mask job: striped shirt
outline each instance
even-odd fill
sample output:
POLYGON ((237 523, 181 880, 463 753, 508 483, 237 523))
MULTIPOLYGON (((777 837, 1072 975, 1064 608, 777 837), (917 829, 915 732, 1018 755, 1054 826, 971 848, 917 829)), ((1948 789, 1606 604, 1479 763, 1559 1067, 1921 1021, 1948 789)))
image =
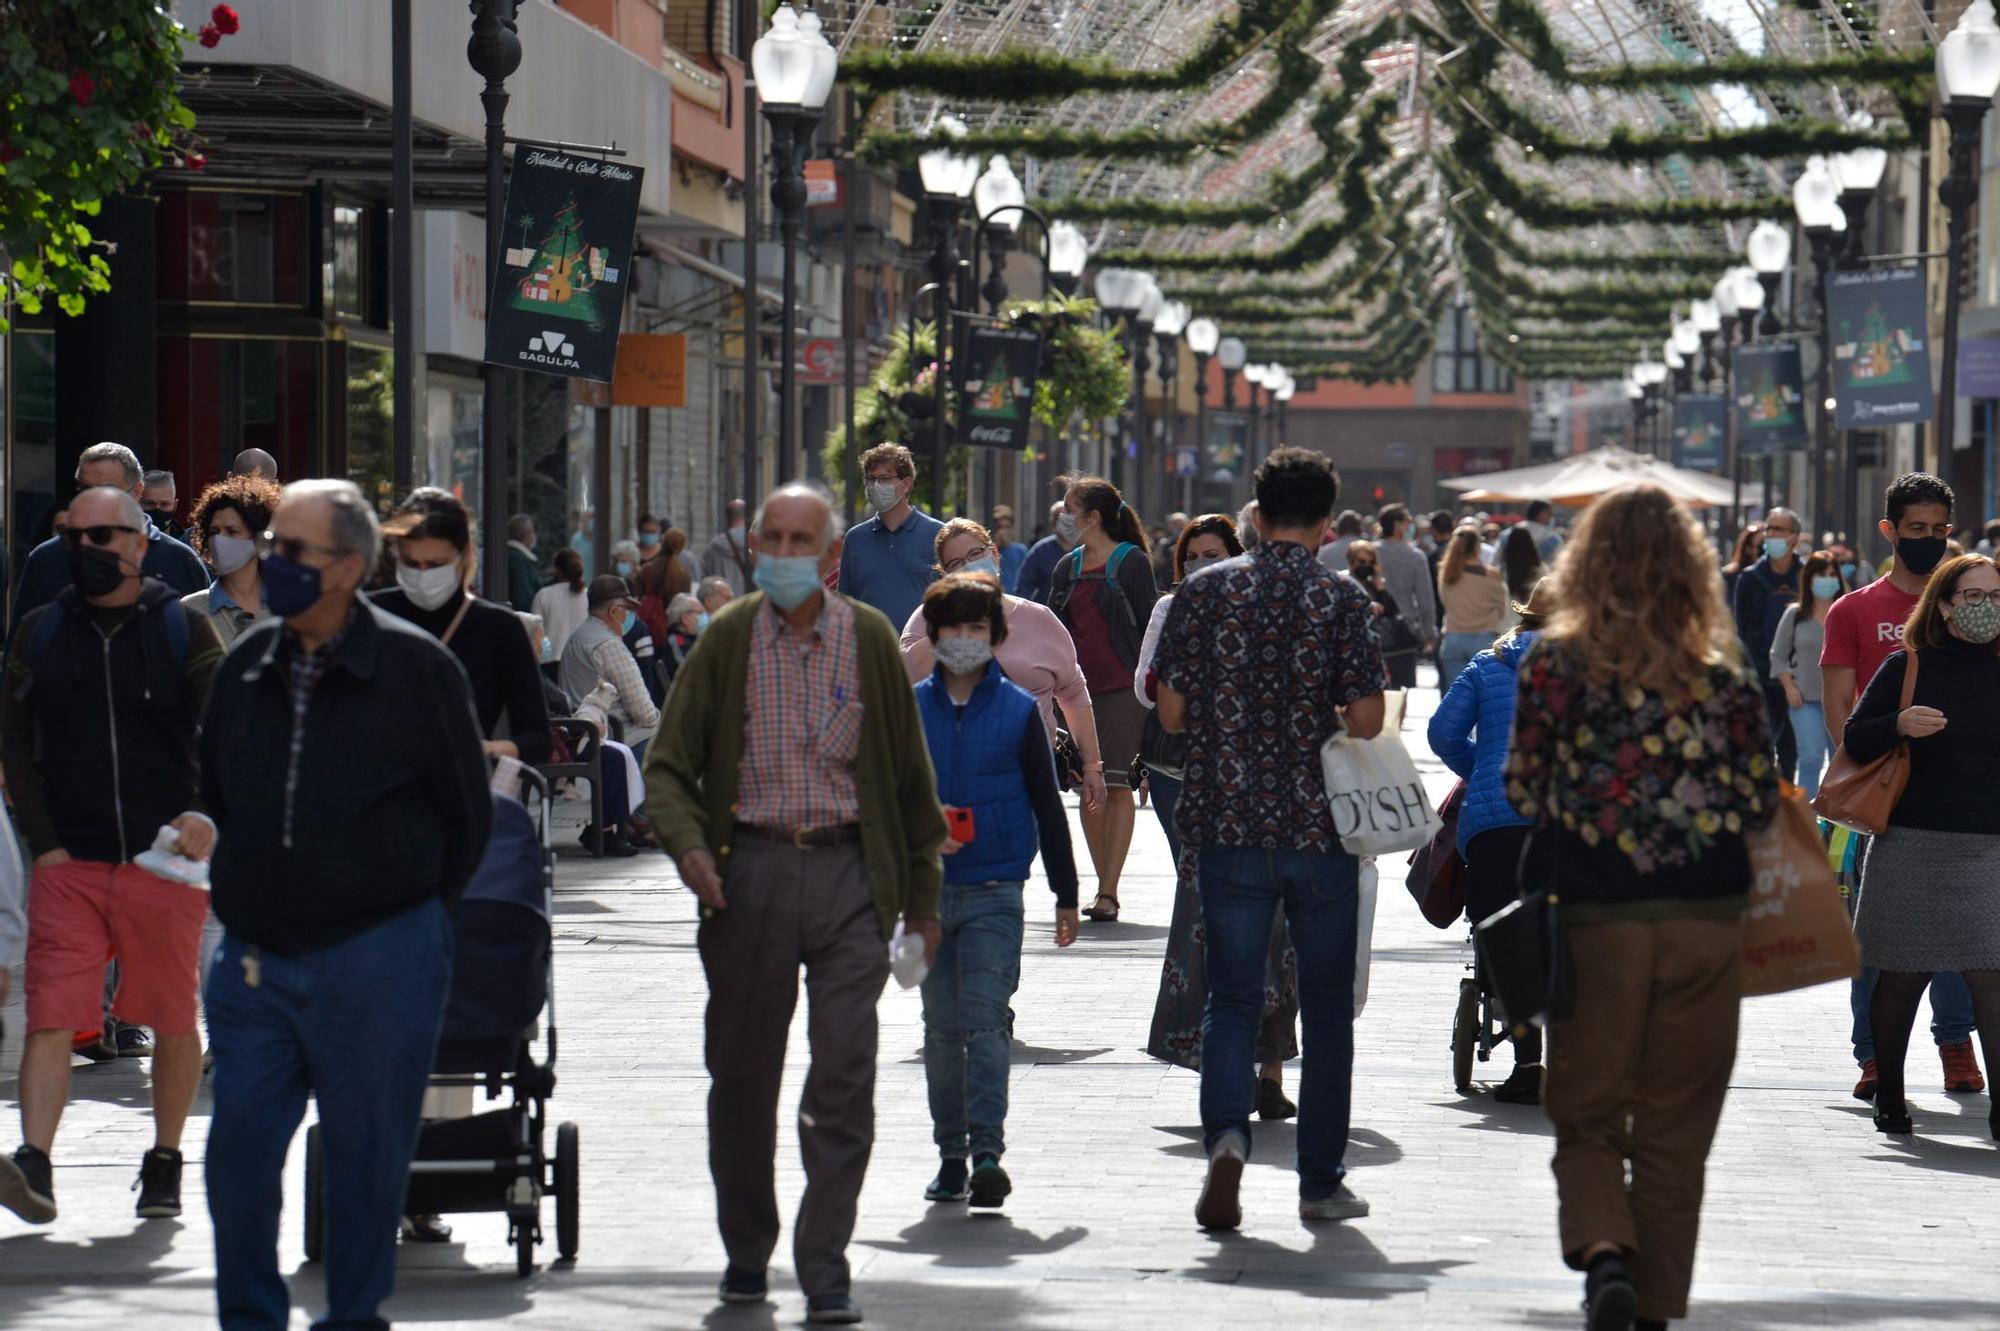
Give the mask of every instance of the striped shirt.
POLYGON ((760 828, 784 832, 850 824, 860 819, 856 766, 863 716, 853 608, 842 598, 829 593, 814 624, 803 634, 793 632, 768 599, 758 612, 751 639, 745 695, 744 740, 739 779, 738 820, 760 828))

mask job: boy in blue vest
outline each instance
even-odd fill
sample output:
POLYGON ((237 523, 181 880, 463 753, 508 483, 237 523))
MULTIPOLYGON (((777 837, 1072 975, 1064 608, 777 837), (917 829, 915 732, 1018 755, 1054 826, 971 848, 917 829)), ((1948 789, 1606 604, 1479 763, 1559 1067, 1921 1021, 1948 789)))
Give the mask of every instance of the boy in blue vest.
POLYGON ((942 1166, 924 1194, 928 1200, 997 1208, 1012 1189, 1002 1165, 1012 1022, 1009 1002, 1018 985, 1024 925, 1023 887, 1039 846, 1056 900, 1056 946, 1069 947, 1078 932, 1077 876, 1048 734, 1032 695, 1006 678, 992 655, 1008 632, 999 580, 984 573, 951 575, 930 586, 920 604, 938 665, 915 691, 948 824, 940 915, 942 936, 934 966, 922 985, 928 1096, 942 1166))

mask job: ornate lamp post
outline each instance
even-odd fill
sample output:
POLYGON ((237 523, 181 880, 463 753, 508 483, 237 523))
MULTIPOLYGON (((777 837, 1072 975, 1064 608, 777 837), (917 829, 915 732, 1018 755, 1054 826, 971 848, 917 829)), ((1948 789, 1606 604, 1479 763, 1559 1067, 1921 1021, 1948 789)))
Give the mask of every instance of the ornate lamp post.
MULTIPOLYGON (((510 99, 505 82, 519 67, 522 53, 515 18, 517 0, 472 0, 473 24, 467 50, 469 63, 486 82, 480 96, 486 115, 485 159, 486 287, 490 293, 504 251, 505 165, 505 111, 510 99)), ((507 585, 507 550, 497 535, 503 532, 510 512, 505 392, 511 378, 503 368, 489 363, 482 366, 483 395, 481 425, 483 516, 486 534, 482 583, 490 595, 507 585)))
MULTIPOLYGON (((972 198, 977 219, 976 245, 983 240, 989 255, 989 275, 981 292, 988 305, 989 313, 997 315, 1008 293, 1005 277, 1006 256, 1013 247, 1022 223, 1029 210, 1025 203, 1025 189, 1004 156, 996 154, 990 160, 988 168, 975 182, 972 198)), ((1043 230, 1045 249, 1050 239, 1045 226, 1043 230)), ((1045 261, 1043 268, 1046 283, 1049 266, 1045 261)))
POLYGON ((1954 438, 1956 414, 1956 360, 1966 244, 1971 211, 1980 194, 1976 165, 1982 122, 2000 86, 2000 32, 1990 0, 1973 0, 1937 47, 1935 64, 1938 88, 1950 129, 1950 172, 1939 184, 1939 199, 1948 211, 1946 301, 1940 371, 1940 387, 1931 463, 1933 470, 1941 470, 1954 438))
MULTIPOLYGON (((941 513, 945 507, 948 428, 946 355, 952 318, 952 292, 961 262, 956 246, 959 214, 972 193, 979 168, 977 156, 958 153, 942 145, 919 156, 918 169, 931 226, 932 250, 929 261, 936 312, 935 335, 935 407, 931 467, 934 510, 941 513)), ((943 116, 936 123, 937 132, 951 138, 963 137, 967 127, 955 117, 943 116)))
POLYGON ((1830 471, 1834 450, 1832 435, 1831 342, 1827 280, 1845 246, 1842 234, 1848 225, 1840 203, 1841 187, 1827 158, 1814 155, 1793 187, 1794 208, 1807 240, 1814 266, 1815 309, 1818 316, 1815 429, 1813 448, 1807 473, 1811 485, 1807 510, 1825 526, 1831 517, 1833 478, 1830 471))
POLYGON ((1081 230, 1072 223, 1058 220, 1047 229, 1049 256, 1047 266, 1049 283, 1066 296, 1073 296, 1078 288, 1089 254, 1089 247, 1081 230))
MULTIPOLYGON (((1247 346, 1240 338, 1228 337, 1220 340, 1215 357, 1222 370, 1223 404, 1224 410, 1233 412, 1236 407, 1236 385, 1238 372, 1243 368, 1247 360, 1247 346)), ((1243 459, 1239 461, 1236 474, 1232 479, 1232 489, 1235 505, 1239 508, 1247 501, 1249 445, 1246 437, 1243 459)))
MULTIPOLYGON (((1198 475, 1208 459, 1206 425, 1206 366, 1216 351, 1220 340, 1219 330, 1214 321, 1206 318, 1194 318, 1183 332, 1195 362, 1195 377, 1194 388, 1197 405, 1195 435, 1196 471, 1198 475)), ((1194 506, 1193 494, 1195 477, 1186 477, 1182 489, 1182 509, 1189 512, 1194 506)))
POLYGON ((1296 382, 1291 374, 1279 366, 1282 379, 1272 394, 1276 405, 1276 431, 1273 442, 1277 446, 1284 446, 1287 442, 1287 408, 1296 391, 1296 382))
POLYGON ((1163 470, 1169 472, 1176 455, 1180 420, 1175 389, 1178 377, 1179 343, 1190 317, 1189 307, 1180 301, 1164 301, 1152 325, 1158 360, 1158 374, 1163 387, 1161 418, 1165 467, 1155 468, 1152 474, 1159 479, 1163 470))
MULTIPOLYGON (((1124 324, 1124 336, 1135 382, 1128 418, 1136 423, 1143 411, 1143 367, 1132 345, 1132 332, 1150 279, 1145 273, 1132 269, 1113 267, 1099 270, 1095 276, 1095 294, 1106 319, 1124 324)), ((1115 442, 1110 468, 1114 484, 1122 485, 1125 451, 1123 437, 1115 442)))
POLYGON ((1790 263, 1792 248, 1791 238, 1784 228, 1769 219, 1758 223, 1751 233, 1746 246, 1746 255, 1750 267, 1762 288, 1763 317, 1756 330, 1760 338, 1773 336, 1781 331, 1781 325, 1775 313, 1779 284, 1790 263))

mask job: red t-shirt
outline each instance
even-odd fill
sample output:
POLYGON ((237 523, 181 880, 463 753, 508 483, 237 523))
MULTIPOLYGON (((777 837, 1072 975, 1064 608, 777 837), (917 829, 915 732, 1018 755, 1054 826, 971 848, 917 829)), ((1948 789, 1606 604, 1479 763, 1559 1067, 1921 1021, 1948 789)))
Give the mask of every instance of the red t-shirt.
POLYGON ((1921 597, 1900 591, 1886 576, 1838 599, 1825 616, 1821 667, 1852 667, 1855 672, 1855 695, 1857 700, 1888 656, 1901 648, 1906 624, 1921 597))
MULTIPOLYGON (((1134 681, 1133 671, 1121 661, 1111 643, 1109 628, 1097 605, 1097 595, 1105 586, 1100 579, 1075 581, 1072 593, 1065 608, 1078 662, 1091 694, 1131 689, 1134 681)), ((1106 565, 1100 564, 1083 571, 1101 575, 1106 565)))

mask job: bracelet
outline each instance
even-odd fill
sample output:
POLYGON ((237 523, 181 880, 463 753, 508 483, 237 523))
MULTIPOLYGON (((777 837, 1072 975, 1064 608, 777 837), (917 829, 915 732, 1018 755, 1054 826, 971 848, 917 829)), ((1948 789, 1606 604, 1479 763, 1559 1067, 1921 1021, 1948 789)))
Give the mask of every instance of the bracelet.
POLYGON ((1085 764, 1082 770, 1088 773, 1100 773, 1104 770, 1102 761, 1094 764, 1085 764))

